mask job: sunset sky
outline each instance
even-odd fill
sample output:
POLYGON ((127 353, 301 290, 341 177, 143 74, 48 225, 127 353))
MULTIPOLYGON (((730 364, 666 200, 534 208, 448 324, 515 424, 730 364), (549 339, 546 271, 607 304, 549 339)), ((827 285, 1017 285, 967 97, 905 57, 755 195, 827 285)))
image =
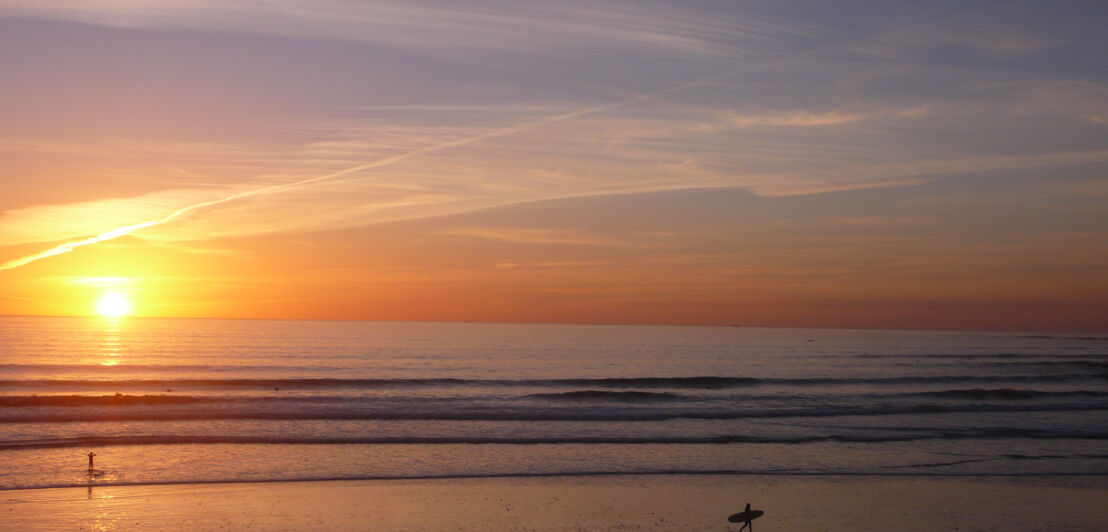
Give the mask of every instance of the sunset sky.
POLYGON ((105 292, 125 294, 134 316, 483 321, 1088 331, 1108 331, 1108 3, 1082 2, 573 1, 459 2, 300 0, 236 1, 0 0, 0 315, 91 315, 105 292))

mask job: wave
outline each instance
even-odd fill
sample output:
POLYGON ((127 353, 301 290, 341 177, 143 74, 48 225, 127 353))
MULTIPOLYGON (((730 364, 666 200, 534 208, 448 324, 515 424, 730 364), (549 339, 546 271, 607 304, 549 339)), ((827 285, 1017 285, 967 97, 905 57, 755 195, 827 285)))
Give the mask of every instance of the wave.
POLYGON ((1066 460, 1070 459, 1095 460, 1101 460, 1108 459, 1108 455, 1100 454, 1083 454, 1061 455, 1057 454, 1045 455, 1036 455, 1007 454, 1002 455, 935 462, 889 465, 881 468, 886 469, 927 468, 940 468, 971 463, 976 463, 1003 460, 1066 460))
POLYGON ((1032 359, 1064 359, 1085 358, 1108 359, 1108 353, 1084 353, 1080 354, 1064 353, 1053 353, 1047 354, 1033 353, 916 353, 863 353, 849 356, 853 358, 878 359, 887 358, 905 358, 926 360, 927 359, 988 359, 1009 360, 1032 359))
POLYGON ((1096 341, 1108 341, 1108 337, 1090 336, 1067 336, 1045 335, 1022 335, 1015 338, 1032 339, 1040 339, 1063 340, 1073 340, 1096 341))
POLYGON ((1078 367, 1098 369, 1108 369, 1108 361, 1102 360, 1086 360, 1077 359, 1073 360, 1051 361, 1024 361, 1000 364, 1002 367, 1022 367, 1026 366, 1037 367, 1078 367))
POLYGON ((1079 390, 1065 391, 1045 391, 1007 388, 991 389, 974 388, 972 389, 954 389, 937 391, 917 392, 894 395, 898 396, 935 397, 980 400, 978 399, 996 399, 1019 400, 1054 397, 1108 397, 1108 391, 1079 390))
POLYGON ((929 376, 876 377, 850 378, 828 378, 770 379, 776 384, 789 384, 801 386, 808 385, 844 385, 867 384, 881 385, 896 384, 929 384, 987 382, 1035 382, 1073 382, 1104 378, 1102 374, 1078 373, 1074 374, 1028 375, 951 375, 929 376))
POLYGON ((1046 375, 941 375, 935 376, 764 378, 715 376, 679 377, 624 377, 602 378, 524 379, 403 378, 389 379, 365 378, 282 378, 268 379, 246 378, 224 379, 130 379, 122 380, 98 379, 0 379, 0 388, 46 388, 125 389, 129 388, 150 389, 210 388, 297 389, 377 389, 433 387, 506 387, 521 386, 626 389, 630 388, 695 389, 722 389, 769 385, 820 386, 867 384, 922 384, 976 382, 1058 382, 1108 378, 1108 374, 1071 373, 1046 375))
POLYGON ((135 364, 131 363, 115 365, 91 364, 25 364, 7 363, 0 365, 0 371, 32 371, 61 373, 75 371, 83 372, 114 373, 149 372, 155 373, 170 372, 211 372, 278 371, 288 373, 298 371, 340 371, 348 368, 333 366, 297 366, 263 365, 193 364, 135 364))
POLYGON ((259 389, 292 388, 308 389, 313 388, 372 388, 440 386, 461 385, 482 382, 448 378, 440 379, 348 379, 326 378, 284 378, 266 379, 244 378, 225 379, 195 378, 181 379, 132 379, 122 380, 100 379, 42 379, 0 380, 0 387, 63 387, 104 389, 127 388, 255 388, 259 389))
POLYGON ((568 392, 552 393, 529 394, 524 397, 554 400, 585 401, 592 400, 607 400, 633 402, 669 401, 695 399, 689 396, 667 392, 623 391, 591 390, 577 390, 568 392))
POLYGON ((115 480, 109 483, 91 484, 86 481, 78 482, 50 482, 18 484, 11 486, 0 486, 0 491, 61 488, 80 488, 118 486, 147 486, 257 484, 296 482, 437 480, 479 479, 512 479, 578 477, 726 476, 817 477, 842 477, 863 476, 867 477, 914 478, 922 476, 952 478, 968 477, 972 478, 995 477, 1011 478, 1024 477, 1098 477, 1104 474, 1099 472, 1052 471, 1048 473, 1034 472, 942 472, 938 474, 921 474, 917 471, 908 472, 883 470, 850 471, 803 468, 773 469, 660 468, 646 470, 580 469, 540 472, 487 472, 424 474, 378 474, 310 475, 280 474, 264 478, 245 478, 163 479, 143 481, 115 480))
POLYGON ((289 378, 267 379, 242 378, 234 379, 138 379, 120 380, 98 379, 44 379, 0 380, 0 387, 61 387, 109 389, 120 388, 183 388, 190 387, 213 388, 256 388, 260 389, 287 388, 303 389, 320 388, 395 388, 465 386, 505 387, 516 386, 547 387, 554 386, 620 388, 666 388, 715 389, 756 385, 765 380, 754 378, 708 376, 694 377, 637 377, 613 378, 523 379, 400 378, 392 379, 362 378, 345 379, 341 378, 289 378))
POLYGON ((971 360, 964 360, 932 362, 914 360, 901 362, 893 362, 888 364, 899 367, 920 367, 924 366, 935 367, 950 367, 970 365, 985 368, 1077 368, 1108 369, 1108 360, 1066 359, 1068 360, 1027 360, 1009 361, 989 360, 985 361, 971 360))
POLYGON ((56 407, 79 406, 115 406, 187 404, 212 401, 216 398, 205 398, 190 396, 147 395, 124 395, 118 393, 114 395, 94 396, 68 395, 64 396, 0 396, 0 407, 31 407, 52 406, 56 407))
MULTIPOLYGON (((567 436, 563 437, 491 436, 451 436, 433 437, 393 436, 337 437, 299 436, 282 437, 237 435, 158 435, 142 436, 128 435, 106 436, 88 436, 0 442, 0 450, 122 445, 236 444, 300 444, 323 445, 362 444, 387 445, 536 445, 569 444, 642 445, 651 444, 674 445, 707 444, 801 444, 827 442, 860 443, 885 443, 929 440, 1034 439, 1084 439, 1101 440, 1108 439, 1108 431, 1068 431, 1012 428, 985 428, 977 429, 921 432, 897 435, 879 434, 858 434, 783 436, 720 435, 694 437, 672 436, 567 436)), ((1094 455, 1098 458, 1108 458, 1108 455, 1094 455)))
POLYGON ((384 405, 299 408, 295 406, 283 408, 261 402, 259 407, 225 404, 215 404, 208 407, 193 405, 139 405, 123 408, 97 409, 0 409, 0 423, 221 420, 375 420, 402 421, 584 421, 629 422, 664 421, 679 419, 721 420, 775 418, 819 418, 853 416, 865 417, 951 413, 1108 411, 1108 404, 1098 403, 1035 404, 1019 403, 926 404, 758 409, 718 407, 714 408, 651 408, 592 405, 588 407, 550 407, 542 408, 496 407, 485 404, 472 406, 416 408, 402 401, 384 405))
POLYGON ((496 395, 457 397, 409 396, 280 395, 127 395, 120 393, 112 395, 0 395, 0 408, 43 407, 121 407, 151 405, 184 405, 202 403, 221 405, 249 404, 274 406, 287 405, 338 405, 350 408, 385 407, 402 404, 408 407, 433 406, 465 409, 467 405, 482 404, 504 408, 520 407, 518 400, 539 399, 554 402, 586 403, 594 401, 601 405, 609 402, 626 403, 683 402, 688 405, 710 401, 718 405, 722 402, 762 402, 768 399, 779 400, 810 400, 815 398, 843 401, 884 401, 915 397, 978 400, 992 399, 1011 400, 1025 400, 1047 398, 1108 397, 1108 391, 1090 390, 1045 391, 1018 388, 971 388, 882 394, 872 393, 822 396, 807 394, 792 396, 747 394, 733 395, 689 395, 666 392, 594 390, 576 390, 563 392, 522 394, 518 396, 496 395))

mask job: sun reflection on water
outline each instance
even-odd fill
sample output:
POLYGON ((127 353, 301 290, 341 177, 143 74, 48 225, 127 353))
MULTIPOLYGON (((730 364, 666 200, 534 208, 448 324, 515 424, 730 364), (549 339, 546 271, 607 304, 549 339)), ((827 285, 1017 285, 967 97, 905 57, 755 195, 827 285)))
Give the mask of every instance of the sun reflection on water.
POLYGON ((112 320, 105 328, 100 343, 100 353, 101 355, 100 364, 104 366, 114 366, 120 364, 121 330, 118 320, 112 320))

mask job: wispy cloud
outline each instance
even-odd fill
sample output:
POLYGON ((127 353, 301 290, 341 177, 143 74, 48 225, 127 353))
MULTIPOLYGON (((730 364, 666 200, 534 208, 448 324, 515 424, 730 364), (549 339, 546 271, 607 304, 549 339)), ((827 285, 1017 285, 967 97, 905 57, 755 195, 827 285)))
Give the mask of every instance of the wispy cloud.
POLYGON ((1041 81, 1012 84, 1005 88, 1016 91, 1019 102, 1015 107, 1016 113, 1049 117, 1064 117, 1099 124, 1108 123, 1108 85, 1089 81, 1070 81, 1041 81))
POLYGON ((1108 150, 1083 152, 987 157, 972 157, 933 161, 926 160, 867 167, 858 167, 849 172, 852 178, 827 182, 825 178, 842 172, 816 172, 795 175, 789 186, 761 188, 760 193, 766 196, 785 196, 914 184, 934 179, 975 172, 1051 167, 1108 162, 1108 150))
POLYGON ((631 247, 640 247, 641 243, 606 235, 599 234, 573 229, 544 229, 500 227, 462 227, 442 230, 437 233, 441 235, 472 238, 519 244, 606 246, 631 247))
MULTIPOLYGON (((535 128, 607 110, 631 103, 700 85, 703 81, 696 81, 650 93, 637 95, 626 100, 574 110, 570 112, 529 121, 470 136, 421 147, 399 154, 320 175, 287 183, 281 183, 255 188, 248 188, 219 198, 193 203, 177 209, 159 218, 125 225, 85 238, 66 242, 49 249, 0 264, 0 271, 16 268, 43 259, 70 252, 77 248, 119 238, 149 227, 162 225, 204 209, 256 196, 267 195, 336 179, 347 175, 390 165, 410 158, 451 148, 459 147, 491 139, 512 135, 535 128)), ((412 206, 410 202, 404 202, 401 206, 408 207, 412 206)))
POLYGON ((564 270, 579 271, 580 269, 601 268, 612 266, 612 261, 606 260, 574 260, 572 261, 549 261, 529 262, 501 261, 494 264, 494 268, 498 270, 512 270, 527 269, 550 270, 564 270))
POLYGON ((877 36, 876 41, 885 44, 900 47, 914 47, 919 48, 957 45, 988 52, 1011 54, 1038 50, 1055 44, 1053 40, 1031 29, 1015 27, 1001 22, 982 20, 976 17, 971 16, 939 23, 932 21, 928 23, 899 26, 883 32, 877 36))
POLYGON ((893 227, 909 225, 934 224, 937 220, 931 216, 841 216, 826 220, 826 223, 844 226, 875 227, 893 227))
POLYGON ((29 0, 4 0, 0 5, 7 16, 40 17, 125 27, 208 29, 313 38, 323 38, 382 44, 439 53, 458 53, 466 50, 541 51, 588 47, 600 43, 631 45, 684 53, 721 55, 738 51, 742 41, 760 41, 797 31, 780 24, 752 17, 728 19, 682 7, 616 1, 600 3, 575 1, 532 3, 467 2, 464 6, 449 2, 379 0, 362 2, 331 0, 274 0, 252 1, 171 0, 150 3, 101 0, 61 0, 46 3, 29 0))
MULTIPOLYGON (((339 228, 465 212, 520 203, 559 198, 700 188, 741 187, 765 196, 790 195, 911 184, 938 177, 980 171, 1108 162, 1108 151, 1099 151, 911 160, 859 161, 830 165, 818 159, 819 151, 805 152, 802 144, 788 161, 792 164, 808 159, 818 164, 798 171, 783 165, 769 171, 745 172, 709 164, 692 164, 686 159, 670 166, 665 152, 629 150, 609 161, 599 157, 586 174, 536 169, 527 173, 528 178, 499 183, 488 181, 489 168, 465 168, 469 157, 460 160, 445 150, 517 134, 575 119, 582 120, 611 107, 594 107, 446 140, 396 155, 307 178, 258 184, 241 183, 233 186, 173 189, 130 198, 118 198, 70 204, 39 206, 7 211, 0 219, 5 229, 4 245, 54 241, 92 232, 95 236, 64 243, 46 251, 5 263, 4 270, 88 245, 174 222, 178 227, 163 227, 156 233, 145 233, 148 238, 179 240, 202 240, 222 237, 339 228), (650 179, 624 175, 657 159, 650 179), (637 165, 618 170, 625 160, 637 160, 637 165), (371 178, 359 175, 373 169, 371 178)), ((707 162, 715 156, 693 137, 685 153, 702 153, 707 162)), ((516 159, 479 150, 481 160, 502 160, 509 169, 516 159)), ((638 137, 630 146, 653 144, 652 137, 638 137)), ((626 136, 633 128, 614 127, 626 136)), ((525 164, 537 164, 534 152, 525 164)))
POLYGON ((874 115, 854 112, 832 111, 824 113, 814 113, 802 111, 757 115, 748 115, 732 114, 729 120, 730 124, 738 127, 761 126, 776 126, 799 127, 835 125, 860 121, 874 115))

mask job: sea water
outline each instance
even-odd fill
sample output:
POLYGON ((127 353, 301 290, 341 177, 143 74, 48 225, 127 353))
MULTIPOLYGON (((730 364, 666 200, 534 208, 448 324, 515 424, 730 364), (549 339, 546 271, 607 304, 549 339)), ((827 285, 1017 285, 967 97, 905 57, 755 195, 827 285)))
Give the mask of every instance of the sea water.
POLYGON ((371 478, 692 473, 942 475, 1108 475, 1108 338, 1094 335, 1050 335, 1013 333, 510 324, 0 317, 0 489, 121 484, 371 478), (87 473, 87 453, 96 452, 94 475, 87 473))

